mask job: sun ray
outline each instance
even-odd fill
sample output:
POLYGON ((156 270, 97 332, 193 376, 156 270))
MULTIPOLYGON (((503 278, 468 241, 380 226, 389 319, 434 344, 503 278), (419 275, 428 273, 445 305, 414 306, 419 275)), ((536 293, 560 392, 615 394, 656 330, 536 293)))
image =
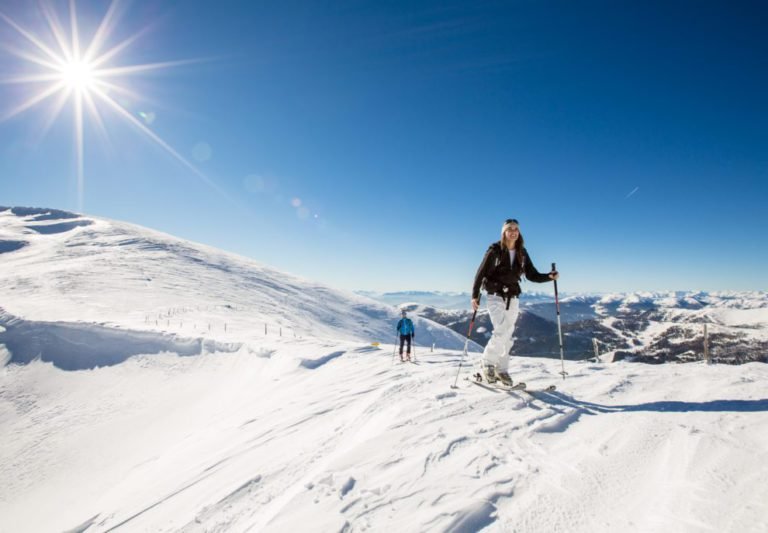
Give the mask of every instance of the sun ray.
POLYGON ((101 88, 112 93, 116 93, 129 99, 134 100, 145 99, 144 97, 135 91, 125 86, 108 82, 102 79, 97 79, 95 83, 97 87, 101 88))
POLYGON ((74 91, 75 107, 75 126, 76 160, 76 171, 77 183, 78 205, 80 206, 84 205, 84 145, 83 122, 82 99, 82 94, 78 91, 74 91))
POLYGON ((60 114, 71 95, 69 90, 65 90, 59 93, 57 100, 53 105, 48 114, 48 116, 42 126, 38 138, 40 139, 44 138, 60 114))
POLYGON ((63 63, 61 56, 59 56, 32 34, 17 24, 11 19, 1 12, 0 13, 0 17, 15 29, 23 36, 47 55, 57 63, 63 63))
POLYGON ((57 74, 37 74, 33 75, 29 75, 10 78, 0 79, 0 85, 6 85, 23 84, 32 83, 51 82, 60 80, 61 76, 57 74))
POLYGON ((42 4, 42 8, 43 14, 54 37, 57 42, 59 47, 63 54, 66 61, 72 61, 73 58, 63 29, 59 20, 54 11, 47 4, 42 4))
POLYGON ((105 141, 108 141, 109 137, 107 130, 98 108, 90 91, 83 94, 86 105, 90 116, 96 125, 97 132, 100 138, 105 141))
POLYGON ((79 59, 81 57, 80 50, 79 34, 77 20, 75 0, 70 0, 69 5, 71 34, 72 40, 72 47, 71 49, 73 60, 79 59))
POLYGON ((100 77, 122 76, 128 74, 133 74, 142 72, 146 72, 154 70, 161 70, 171 67, 197 63, 205 61, 201 59, 193 59, 189 60, 182 60, 143 64, 103 69, 99 69, 96 71, 100 77))
MULTIPOLYGON (((113 0, 110 5, 97 30, 92 39, 90 44, 83 55, 83 61, 90 63, 95 63, 97 53, 106 42, 112 30, 113 24, 117 24, 117 8, 118 4, 117 0, 113 0)), ((136 34, 137 35, 143 33, 143 30, 136 34)))
POLYGON ((51 62, 41 57, 29 52, 8 46, 2 46, 10 54, 27 61, 46 68, 50 70, 54 70, 58 68, 61 63, 60 61, 51 62))
POLYGON ((5 114, 0 117, 0 121, 6 120, 23 112, 55 94, 61 90, 65 85, 64 81, 60 81, 28 99, 17 107, 10 110, 5 114))
POLYGON ((220 194, 231 201, 228 195, 194 165, 181 155, 150 129, 116 102, 107 94, 96 87, 93 92, 112 108, 115 111, 136 127, 188 169, 203 180, 207 184, 214 189, 220 194))
POLYGON ((102 54, 89 61, 95 66, 98 66, 108 61, 139 39, 141 36, 149 31, 149 26, 143 28, 136 33, 130 36, 118 44, 102 54))

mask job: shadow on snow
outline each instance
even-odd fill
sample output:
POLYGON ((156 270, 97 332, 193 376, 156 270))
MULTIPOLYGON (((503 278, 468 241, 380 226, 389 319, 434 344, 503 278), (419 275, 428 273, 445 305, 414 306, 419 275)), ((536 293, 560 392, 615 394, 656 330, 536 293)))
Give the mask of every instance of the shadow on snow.
POLYGON ((752 400, 714 400, 703 402, 673 401, 665 401, 651 402, 632 405, 608 405, 579 400, 561 392, 539 392, 534 395, 541 400, 554 405, 581 409, 592 414, 603 413, 628 412, 670 412, 674 413, 691 412, 761 412, 768 411, 768 399, 752 400))

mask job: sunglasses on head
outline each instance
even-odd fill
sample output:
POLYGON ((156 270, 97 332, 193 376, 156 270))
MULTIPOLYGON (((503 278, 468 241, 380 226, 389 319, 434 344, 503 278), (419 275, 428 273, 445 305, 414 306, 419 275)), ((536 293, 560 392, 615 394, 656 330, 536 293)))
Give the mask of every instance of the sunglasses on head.
POLYGON ((508 219, 505 221, 505 225, 508 224, 515 224, 519 225, 519 223, 517 219, 508 219))

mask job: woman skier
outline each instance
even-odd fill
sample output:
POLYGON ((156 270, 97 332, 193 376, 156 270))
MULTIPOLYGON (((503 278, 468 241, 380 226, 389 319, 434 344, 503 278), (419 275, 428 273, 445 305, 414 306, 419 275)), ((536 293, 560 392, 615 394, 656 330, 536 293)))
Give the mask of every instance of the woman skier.
POLYGON ((521 291, 519 282, 523 274, 530 281, 541 283, 559 279, 559 274, 555 271, 545 274, 539 273, 533 264, 524 245, 524 241, 517 219, 507 219, 501 228, 501 240, 490 245, 478 269, 474 280, 471 303, 474 311, 478 310, 481 287, 487 291, 487 306, 493 329, 492 335, 483 352, 481 363, 481 369, 488 383, 499 381, 506 386, 512 386, 512 381, 508 373, 509 356, 514 340, 515 324, 519 314, 519 298, 521 291))

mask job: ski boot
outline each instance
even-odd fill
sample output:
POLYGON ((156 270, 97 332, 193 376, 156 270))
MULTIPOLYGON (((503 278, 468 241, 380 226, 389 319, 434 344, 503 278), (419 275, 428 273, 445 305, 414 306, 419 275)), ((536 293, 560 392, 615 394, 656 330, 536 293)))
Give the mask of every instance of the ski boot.
POLYGON ((505 371, 500 371, 496 369, 495 372, 495 377, 500 381, 502 385, 510 387, 514 384, 509 374, 505 371))
POLYGON ((497 380, 496 368, 495 365, 489 364, 482 364, 481 369, 482 367, 482 377, 487 383, 491 384, 496 382, 497 380))

